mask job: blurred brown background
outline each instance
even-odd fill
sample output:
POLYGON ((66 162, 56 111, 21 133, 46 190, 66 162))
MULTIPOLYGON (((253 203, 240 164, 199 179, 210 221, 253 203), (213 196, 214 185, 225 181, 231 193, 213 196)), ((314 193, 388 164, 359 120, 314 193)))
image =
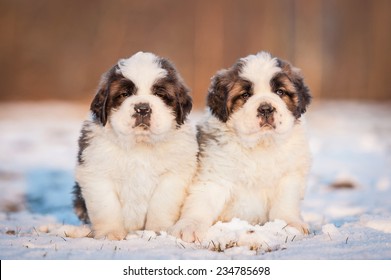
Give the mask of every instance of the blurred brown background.
POLYGON ((0 0, 0 101, 17 100, 66 100, 89 101, 94 94, 101 74, 117 62, 118 58, 127 57, 140 50, 150 51, 170 59, 174 62, 190 88, 197 107, 203 106, 210 78, 217 70, 231 66, 238 58, 263 50, 290 61, 302 70, 315 98, 329 98, 391 100, 391 0, 215 0, 101 0, 91 1, 69 0, 0 0))

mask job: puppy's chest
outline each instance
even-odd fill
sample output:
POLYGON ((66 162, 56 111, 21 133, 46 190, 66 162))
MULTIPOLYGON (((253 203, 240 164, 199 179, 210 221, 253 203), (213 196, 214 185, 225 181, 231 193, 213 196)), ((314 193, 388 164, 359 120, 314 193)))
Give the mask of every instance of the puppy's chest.
POLYGON ((167 168, 160 162, 162 160, 150 153, 130 153, 125 155, 121 158, 117 158, 116 168, 112 170, 111 175, 116 182, 122 187, 129 188, 151 188, 158 183, 159 177, 166 172, 167 172, 167 168))
POLYGON ((126 151, 114 146, 105 145, 106 150, 101 148, 90 152, 96 156, 88 163, 90 164, 89 168, 94 170, 100 176, 107 177, 113 184, 115 191, 126 199, 133 195, 149 197, 156 187, 159 182, 159 178, 168 171, 168 167, 164 165, 159 152, 151 149, 135 149, 126 151), (95 157, 100 157, 99 159, 95 157))
POLYGON ((286 158, 282 157, 279 151, 271 150, 266 151, 257 151, 249 153, 243 153, 241 157, 239 157, 239 161, 236 165, 241 167, 238 173, 238 179, 242 183, 239 185, 246 185, 249 189, 253 188, 258 189, 261 187, 270 187, 274 186, 288 169, 290 160, 286 158))

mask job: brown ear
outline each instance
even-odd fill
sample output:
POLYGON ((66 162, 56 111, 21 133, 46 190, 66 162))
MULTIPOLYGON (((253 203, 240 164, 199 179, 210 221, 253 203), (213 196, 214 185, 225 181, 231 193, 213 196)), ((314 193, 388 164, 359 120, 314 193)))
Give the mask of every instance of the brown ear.
POLYGON ((294 77, 292 80, 295 87, 297 91, 298 98, 298 102, 297 107, 295 114, 295 117, 298 118, 303 114, 306 112, 307 108, 310 103, 312 98, 308 87, 304 82, 304 80, 300 73, 299 74, 298 69, 295 73, 294 77))
POLYGON ((207 101, 207 105, 210 109, 212 114, 220 120, 220 121, 224 122, 228 121, 229 113, 227 106, 228 88, 229 81, 227 79, 227 70, 220 70, 212 79, 212 81, 208 91, 207 101))
POLYGON ((184 123, 186 119, 192 108, 192 99, 190 95, 189 96, 189 91, 182 83, 179 88, 179 92, 177 94, 176 114, 176 121, 178 125, 180 125, 184 123))
POLYGON ((116 72, 117 66, 113 66, 109 71, 102 75, 101 81, 99 85, 99 88, 91 104, 90 109, 93 115, 93 120, 100 123, 104 126, 107 122, 108 113, 108 100, 110 92, 110 84, 114 78, 116 72))
POLYGON ((93 117, 94 121, 100 122, 104 127, 107 121, 107 106, 106 106, 109 93, 109 90, 105 87, 108 87, 106 85, 99 89, 94 98, 91 104, 90 109, 93 114, 93 117))
POLYGON ((183 124, 186 119, 192 108, 192 99, 189 94, 189 90, 185 84, 182 78, 176 69, 173 63, 168 60, 169 59, 163 58, 159 58, 160 66, 167 71, 167 77, 171 77, 170 82, 174 83, 176 98, 175 109, 176 121, 178 125, 183 124))

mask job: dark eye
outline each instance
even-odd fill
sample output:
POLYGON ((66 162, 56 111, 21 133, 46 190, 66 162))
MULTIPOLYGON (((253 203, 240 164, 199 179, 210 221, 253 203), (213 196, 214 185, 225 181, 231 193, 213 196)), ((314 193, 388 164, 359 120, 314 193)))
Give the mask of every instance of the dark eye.
POLYGON ((120 93, 120 97, 124 97, 125 98, 131 96, 131 93, 127 91, 120 93))
POLYGON ((277 95, 282 96, 286 94, 286 91, 282 89, 277 89, 275 92, 277 95))
POLYGON ((251 97, 251 94, 249 92, 245 92, 240 96, 245 100, 246 100, 251 97))
POLYGON ((154 91, 154 95, 158 97, 162 97, 161 98, 166 96, 166 89, 163 87, 157 86, 154 91))
POLYGON ((164 97, 165 95, 166 94, 162 91, 156 91, 154 94, 155 96, 160 97, 164 97))

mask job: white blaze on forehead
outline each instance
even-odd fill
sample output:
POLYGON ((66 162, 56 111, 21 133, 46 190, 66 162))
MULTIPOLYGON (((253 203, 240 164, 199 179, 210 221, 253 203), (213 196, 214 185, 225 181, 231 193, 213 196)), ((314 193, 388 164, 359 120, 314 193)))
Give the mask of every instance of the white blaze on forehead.
POLYGON ((272 58, 270 54, 266 52, 261 52, 255 55, 250 55, 246 57, 241 59, 244 63, 240 76, 246 79, 254 84, 254 88, 255 94, 259 92, 266 91, 270 91, 270 81, 275 74, 282 69, 276 65, 278 65, 277 58, 272 58))
POLYGON ((152 86, 157 80, 166 76, 167 71, 161 67, 159 60, 157 56, 151 53, 139 52, 129 58, 119 60, 118 65, 123 76, 131 80, 136 86, 140 91, 139 93, 150 90, 152 86))

